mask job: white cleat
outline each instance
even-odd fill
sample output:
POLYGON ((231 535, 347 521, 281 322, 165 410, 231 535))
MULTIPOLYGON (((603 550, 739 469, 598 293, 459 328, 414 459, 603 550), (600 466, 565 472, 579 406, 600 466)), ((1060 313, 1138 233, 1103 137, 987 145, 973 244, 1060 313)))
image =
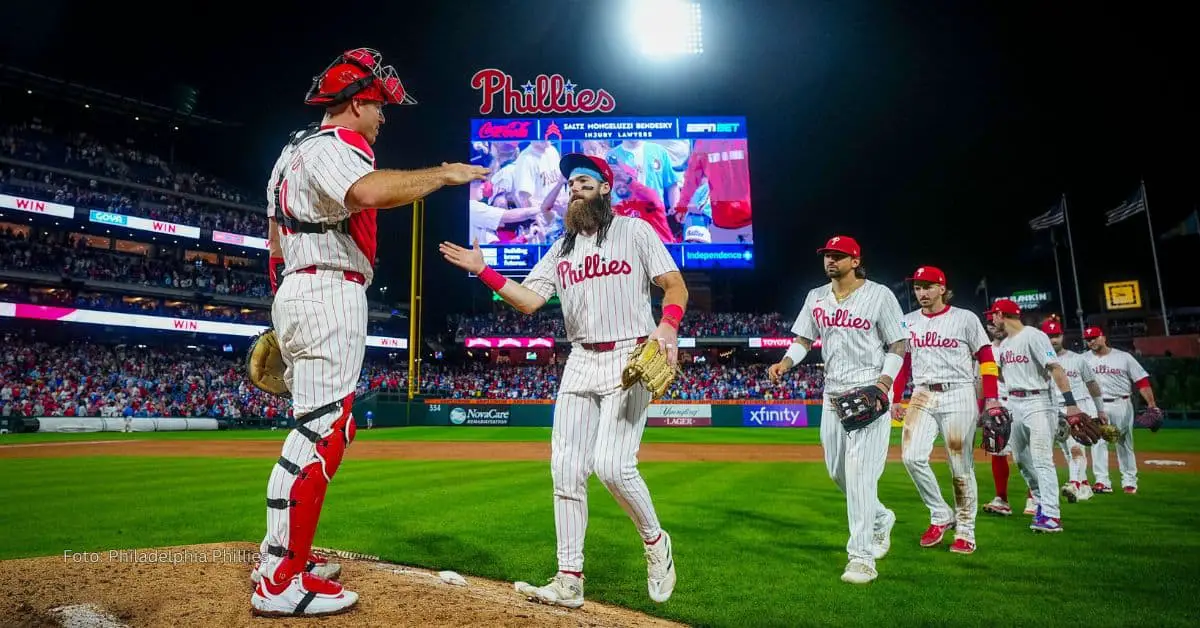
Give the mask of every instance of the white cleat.
POLYGON ((575 609, 580 607, 584 604, 583 589, 583 578, 559 572, 545 586, 537 587, 525 582, 517 582, 513 584, 516 591, 528 597, 529 601, 575 609))
POLYGON ((358 602, 358 594, 344 589, 339 583, 319 578, 307 572, 296 575, 281 590, 271 592, 278 587, 271 586, 265 581, 260 581, 256 586, 251 599, 253 615, 278 617, 287 616, 321 616, 342 613, 351 609, 358 602))
POLYGON ((1078 491, 1073 483, 1069 482, 1062 487, 1062 496, 1070 503, 1076 503, 1078 499, 1078 491))
POLYGON ((1024 512, 1025 515, 1035 515, 1037 512, 1037 503, 1032 497, 1028 497, 1026 502, 1024 512))
POLYGON ((874 532, 872 548, 872 554, 876 560, 884 558, 888 553, 890 549, 891 541, 890 535, 896 522, 896 516, 894 511, 886 510, 885 519, 883 525, 874 532))
POLYGON ((859 560, 851 560, 847 566, 841 578, 843 582, 854 584, 866 584, 876 579, 878 575, 876 569, 859 560))
POLYGON ((645 556, 647 563, 647 583, 649 596, 655 603, 665 603, 671 596, 676 583, 676 572, 673 557, 673 550, 670 537, 666 532, 662 530, 660 539, 652 545, 645 545, 645 556))
MULTIPOLYGON (((327 561, 324 557, 315 553, 310 553, 309 561, 306 566, 306 571, 311 574, 323 579, 330 580, 339 580, 342 571, 342 568, 340 564, 327 561)), ((258 572, 259 566, 257 562, 251 572, 250 578, 253 584, 257 585, 263 576, 258 572)))
POLYGON ((999 497, 995 497, 992 501, 983 506, 983 510, 988 513, 1003 516, 1012 516, 1012 510, 1009 503, 999 497))
POLYGON ((1085 501, 1090 500, 1093 496, 1093 492, 1091 486, 1088 484, 1081 484, 1077 491, 1076 499, 1079 501, 1085 501))

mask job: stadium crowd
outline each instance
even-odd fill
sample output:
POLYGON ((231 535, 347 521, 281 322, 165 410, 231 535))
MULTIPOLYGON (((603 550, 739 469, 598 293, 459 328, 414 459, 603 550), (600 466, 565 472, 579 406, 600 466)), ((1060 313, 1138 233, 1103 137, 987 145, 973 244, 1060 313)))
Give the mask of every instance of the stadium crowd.
MULTIPOLYGON (((511 310, 500 310, 492 313, 473 315, 455 315, 450 317, 449 325, 455 329, 457 338, 470 337, 513 336, 565 338, 566 334, 562 315, 554 312, 538 312, 530 316, 521 314, 511 310)), ((747 313, 718 313, 699 311, 687 311, 678 331, 681 337, 740 337, 751 336, 782 337, 788 335, 792 323, 778 313, 761 314, 747 313)))

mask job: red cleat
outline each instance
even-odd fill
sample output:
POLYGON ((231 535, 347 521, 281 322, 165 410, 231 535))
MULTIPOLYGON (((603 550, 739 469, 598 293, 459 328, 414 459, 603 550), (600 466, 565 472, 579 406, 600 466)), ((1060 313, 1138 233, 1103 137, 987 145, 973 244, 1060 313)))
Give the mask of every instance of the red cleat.
POLYGON ((921 547, 933 547, 940 544, 944 537, 945 533, 955 527, 955 522, 942 525, 933 524, 925 531, 920 540, 921 547))
POLYGON ((1124 493, 1132 495, 1137 493, 1137 488, 1132 486, 1126 486, 1123 488, 1124 492, 1124 493))
POLYGON ((952 545, 950 547, 950 552, 961 554, 971 554, 975 551, 976 547, 974 543, 961 538, 956 538, 952 545))
POLYGON ((1113 489, 1109 486, 1103 483, 1097 483, 1093 484, 1093 492, 1097 494, 1104 493, 1112 493, 1113 489))

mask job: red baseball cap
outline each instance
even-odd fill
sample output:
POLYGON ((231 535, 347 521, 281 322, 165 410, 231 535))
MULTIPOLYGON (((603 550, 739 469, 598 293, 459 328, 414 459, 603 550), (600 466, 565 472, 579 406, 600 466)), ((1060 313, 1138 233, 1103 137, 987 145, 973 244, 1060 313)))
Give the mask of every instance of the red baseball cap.
POLYGON ((1041 331, 1051 336, 1056 335, 1063 335, 1063 330, 1062 325, 1058 321, 1051 319, 1046 319, 1041 326, 1041 331))
POLYGON ((585 155, 580 153, 572 153, 563 156, 560 161, 560 171, 564 177, 569 179, 573 171, 578 168, 582 168, 588 170, 599 173, 603 178, 603 182, 607 182, 611 185, 613 181, 613 174, 609 164, 603 159, 598 157, 585 155))
POLYGON ((985 315, 990 316, 996 313, 1000 313, 1008 315, 1014 315, 1019 316, 1021 313, 1021 309, 1014 301, 1007 299, 1000 299, 995 302, 989 310, 985 312, 985 315))
POLYGON ((817 253, 824 254, 824 253, 833 252, 841 253, 853 257, 861 257, 861 249, 857 241, 850 237, 841 235, 832 237, 828 240, 825 246, 817 250, 817 253))
POLYGON ((929 266, 922 266, 917 269, 911 279, 915 282, 922 282, 942 285, 946 285, 946 277, 943 271, 935 267, 929 266))
POLYGON ((1091 326, 1086 328, 1083 333, 1083 338, 1087 340, 1094 339, 1105 335, 1101 328, 1095 326, 1091 326))

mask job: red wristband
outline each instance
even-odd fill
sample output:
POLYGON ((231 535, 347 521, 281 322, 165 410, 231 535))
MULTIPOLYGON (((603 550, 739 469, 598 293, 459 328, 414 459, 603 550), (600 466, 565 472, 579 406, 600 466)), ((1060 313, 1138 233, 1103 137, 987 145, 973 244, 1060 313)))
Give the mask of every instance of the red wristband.
POLYGON ((684 312, 681 306, 673 304, 664 305, 661 322, 668 324, 677 330, 681 322, 684 312))
POLYGON ((507 283, 508 279, 504 277, 492 268, 486 266, 479 274, 480 280, 492 290, 498 292, 507 283))

